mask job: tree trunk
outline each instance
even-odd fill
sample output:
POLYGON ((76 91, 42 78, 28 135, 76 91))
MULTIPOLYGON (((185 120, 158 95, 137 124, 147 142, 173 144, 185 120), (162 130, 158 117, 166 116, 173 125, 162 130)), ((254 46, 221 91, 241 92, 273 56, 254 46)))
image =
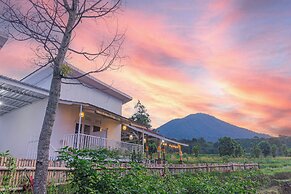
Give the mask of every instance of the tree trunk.
POLYGON ((36 169, 34 183, 34 193, 41 194, 42 194, 46 193, 46 189, 47 181, 49 156, 50 140, 52 132, 52 129, 55 119, 56 112, 60 95, 61 85, 61 79, 58 66, 54 66, 54 69, 53 76, 51 84, 50 93, 47 106, 43 124, 39 139, 37 156, 36 169))
POLYGON ((54 61, 53 68, 53 76, 51 84, 49 97, 44 119, 38 143, 37 158, 35 175, 34 184, 34 194, 46 194, 47 179, 48 171, 49 155, 50 141, 53 127, 54 123, 60 95, 61 89, 61 79, 60 68, 64 61, 71 39, 72 34, 72 30, 76 20, 76 16, 75 9, 73 9, 69 16, 66 30, 63 37, 62 42, 57 55, 54 61))

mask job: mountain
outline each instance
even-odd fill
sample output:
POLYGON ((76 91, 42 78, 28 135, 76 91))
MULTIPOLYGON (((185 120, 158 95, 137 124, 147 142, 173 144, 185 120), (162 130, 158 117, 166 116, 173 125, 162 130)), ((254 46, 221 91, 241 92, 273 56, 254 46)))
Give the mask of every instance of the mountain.
POLYGON ((186 139, 199 138, 203 137, 206 141, 215 142, 220 138, 226 136, 233 138, 252 138, 256 136, 266 138, 271 136, 265 134, 257 133, 248 129, 239 127, 218 119, 215 117, 207 114, 201 113, 192 114, 180 119, 175 119, 170 121, 156 129, 158 133, 165 136, 169 138, 180 139, 186 139))

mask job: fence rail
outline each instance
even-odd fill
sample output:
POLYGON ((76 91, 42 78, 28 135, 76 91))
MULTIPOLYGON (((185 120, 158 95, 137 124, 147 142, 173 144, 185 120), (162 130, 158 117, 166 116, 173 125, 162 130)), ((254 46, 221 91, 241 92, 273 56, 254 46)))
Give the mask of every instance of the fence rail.
MULTIPOLYGON (((164 175, 165 173, 174 174, 184 173, 207 172, 211 172, 215 171, 224 172, 228 172, 241 170, 258 169, 259 165, 256 163, 243 164, 235 163, 231 163, 227 164, 165 164, 143 164, 149 173, 157 175, 164 175)), ((4 178, 10 176, 9 185, 17 190, 21 190, 25 185, 29 184, 29 181, 33 178, 35 170, 36 164, 36 160, 22 159, 16 159, 14 168, 11 168, 9 158, 5 157, 0 157, 0 193, 4 186, 4 178)), ((65 163, 61 161, 49 161, 48 176, 48 180, 47 180, 49 184, 62 184, 66 183, 67 179, 70 169, 66 167, 65 163)), ((120 163, 116 164, 111 164, 107 166, 107 169, 116 170, 130 170, 131 168, 130 163, 120 163)))

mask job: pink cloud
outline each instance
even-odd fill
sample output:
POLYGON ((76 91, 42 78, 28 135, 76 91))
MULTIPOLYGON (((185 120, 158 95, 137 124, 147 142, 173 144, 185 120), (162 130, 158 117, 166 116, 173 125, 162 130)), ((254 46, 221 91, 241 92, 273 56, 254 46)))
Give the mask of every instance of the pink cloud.
POLYGON ((30 72, 31 68, 35 68, 37 66, 32 61, 36 60, 35 56, 32 50, 31 51, 32 46, 30 43, 24 42, 18 42, 13 40, 9 40, 1 50, 0 53, 0 72, 7 76, 13 77, 14 78, 18 78, 23 76, 27 73, 30 72))
MULTIPOLYGON (((135 10, 125 9, 123 13, 118 15, 118 22, 114 18, 106 22, 97 23, 93 22, 84 22, 77 32, 72 44, 74 48, 96 51, 102 40, 110 40, 114 33, 117 23, 121 32, 126 31, 126 38, 122 52, 126 58, 119 64, 124 66, 116 71, 109 71, 94 75, 98 78, 124 91, 134 97, 134 101, 126 105, 124 109, 126 116, 132 114, 134 104, 138 98, 146 105, 152 117, 154 128, 171 119, 185 116, 192 113, 201 112, 212 114, 228 122, 258 131, 274 134, 287 134, 291 135, 289 119, 291 115, 290 106, 291 92, 289 88, 290 78, 285 73, 291 71, 287 61, 279 67, 285 67, 274 71, 267 68, 265 62, 276 48, 266 49, 279 42, 283 42, 287 39, 281 36, 280 32, 270 30, 260 36, 253 36, 243 42, 238 42, 232 31, 233 27, 244 21, 246 12, 233 8, 233 3, 227 0, 223 1, 217 1, 213 4, 206 5, 204 10, 197 20, 193 22, 192 36, 182 36, 173 29, 173 24, 159 14, 149 14, 135 10), (200 67, 203 71, 199 72, 200 67)), ((25 44, 14 42, 5 46, 0 53, 1 72, 16 77, 32 69, 29 60, 31 53, 25 44), (14 52, 16 49, 21 55, 14 52)), ((89 70, 96 69, 102 61, 102 57, 92 64, 79 56, 71 55, 69 61, 83 70, 89 70)), ((184 8, 179 6, 179 10, 184 8)))

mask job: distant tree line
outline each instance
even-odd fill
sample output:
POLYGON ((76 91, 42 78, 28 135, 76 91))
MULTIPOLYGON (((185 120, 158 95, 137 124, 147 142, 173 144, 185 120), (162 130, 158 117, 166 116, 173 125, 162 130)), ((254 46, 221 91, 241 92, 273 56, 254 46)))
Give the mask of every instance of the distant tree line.
POLYGON ((218 154, 221 156, 226 156, 239 157, 243 155, 246 155, 254 157, 267 156, 274 156, 272 157, 281 156, 291 156, 291 137, 281 136, 280 137, 264 138, 260 138, 256 137, 249 139, 233 139, 229 137, 225 137, 221 138, 215 143, 211 142, 207 142, 204 138, 197 138, 199 139, 194 138, 191 140, 183 140, 181 141, 189 145, 189 147, 183 147, 183 152, 188 154, 192 154, 196 156, 200 154, 218 154))
POLYGON ((180 141, 189 145, 188 147, 183 146, 182 149, 183 152, 188 154, 192 154, 196 152, 196 153, 198 152, 200 154, 218 154, 218 151, 216 147, 215 147, 213 142, 208 142, 203 138, 194 138, 191 140, 180 140, 180 141))
POLYGON ((269 155, 278 156, 276 155, 282 156, 286 156, 291 155, 291 151, 290 154, 287 150, 291 148, 291 137, 283 136, 279 136, 281 137, 264 138, 260 138, 256 137, 249 139, 236 139, 237 142, 240 143, 245 150, 246 153, 249 153, 254 155, 258 154, 254 151, 259 149, 263 150, 260 154, 265 155, 269 155))
POLYGON ((218 142, 218 151, 220 156, 228 156, 239 157, 243 155, 244 153, 244 151, 241 145, 234 140, 229 137, 222 137, 224 138, 220 138, 218 142))

